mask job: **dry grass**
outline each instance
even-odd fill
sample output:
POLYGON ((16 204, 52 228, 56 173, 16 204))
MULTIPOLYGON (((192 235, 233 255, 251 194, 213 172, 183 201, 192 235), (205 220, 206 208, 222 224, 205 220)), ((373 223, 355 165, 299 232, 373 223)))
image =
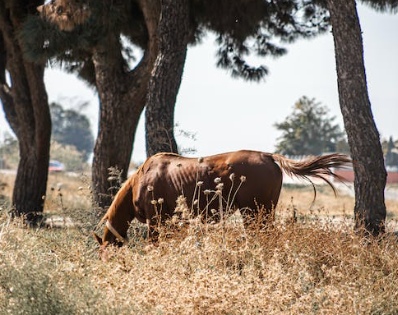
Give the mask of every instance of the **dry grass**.
POLYGON ((145 234, 144 227, 136 224, 130 229, 130 244, 120 249, 110 249, 109 260, 105 263, 98 259, 97 246, 90 233, 99 220, 89 207, 90 193, 84 182, 66 184, 66 179, 58 177, 64 184, 60 191, 56 188, 50 192, 46 205, 48 213, 62 213, 72 218, 76 225, 50 229, 26 229, 18 220, 10 221, 4 208, 0 215, 0 314, 398 314, 398 239, 391 234, 381 239, 369 242, 352 232, 350 218, 343 218, 338 226, 324 219, 327 212, 337 216, 345 209, 350 214, 353 200, 343 196, 340 202, 332 201, 328 191, 320 191, 313 211, 307 211, 312 201, 311 189, 285 189, 278 209, 279 215, 275 225, 267 230, 247 233, 239 220, 230 220, 224 225, 205 225, 195 220, 170 236, 170 230, 161 229, 161 240, 157 246, 149 245, 141 236, 145 234), (291 220, 292 206, 303 216, 295 223, 291 220), (318 215, 318 207, 325 210, 318 215))

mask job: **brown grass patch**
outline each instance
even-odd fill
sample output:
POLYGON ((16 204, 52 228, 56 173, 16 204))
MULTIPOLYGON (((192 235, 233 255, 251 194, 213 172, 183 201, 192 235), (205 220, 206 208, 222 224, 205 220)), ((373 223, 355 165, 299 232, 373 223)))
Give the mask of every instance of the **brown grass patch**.
MULTIPOLYGON (((63 178, 63 188, 52 190, 45 206, 50 213, 66 213, 77 225, 53 229, 27 229, 17 220, 11 221, 3 208, 0 216, 0 314, 313 314, 396 314, 398 307, 398 239, 391 233, 380 239, 369 241, 352 232, 352 221, 344 216, 337 226, 316 211, 307 210, 312 200, 311 189, 285 189, 278 210, 277 221, 273 227, 253 233, 244 230, 238 215, 227 221, 225 225, 207 225, 194 220, 173 233, 162 228, 158 246, 148 244, 144 238, 145 228, 135 223, 130 230, 130 241, 127 247, 109 249, 109 260, 105 263, 98 259, 97 246, 90 233, 99 221, 89 205, 90 196, 89 189, 80 182, 69 185, 63 178), (292 205, 302 212, 302 217, 295 223, 291 221, 292 205)), ((352 210, 349 197, 343 197, 343 202, 329 206, 329 199, 335 198, 325 190, 318 193, 319 203, 313 207, 324 207, 327 214, 338 215, 346 207, 349 216, 352 210)))

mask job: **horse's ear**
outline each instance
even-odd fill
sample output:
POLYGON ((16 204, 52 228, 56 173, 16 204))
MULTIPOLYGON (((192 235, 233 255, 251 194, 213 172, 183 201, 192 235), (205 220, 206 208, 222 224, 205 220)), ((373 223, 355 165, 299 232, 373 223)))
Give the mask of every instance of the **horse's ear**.
POLYGON ((102 245, 103 241, 101 237, 99 236, 94 232, 93 233, 94 237, 97 241, 99 244, 100 245, 102 245))

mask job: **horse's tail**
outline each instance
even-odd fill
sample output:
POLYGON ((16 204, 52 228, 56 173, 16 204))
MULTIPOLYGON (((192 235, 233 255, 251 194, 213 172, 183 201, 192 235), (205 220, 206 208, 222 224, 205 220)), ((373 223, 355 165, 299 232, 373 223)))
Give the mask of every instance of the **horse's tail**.
POLYGON ((319 178, 328 184, 333 190, 336 195, 336 190, 333 184, 324 176, 335 178, 341 181, 344 179, 332 171, 331 168, 336 168, 345 166, 351 163, 351 159, 345 155, 336 153, 322 156, 317 156, 309 157, 301 161, 295 161, 278 154, 272 154, 274 161, 278 162, 281 169, 288 175, 292 177, 294 176, 309 181, 313 186, 315 195, 314 200, 316 196, 316 190, 314 184, 309 177, 319 178))

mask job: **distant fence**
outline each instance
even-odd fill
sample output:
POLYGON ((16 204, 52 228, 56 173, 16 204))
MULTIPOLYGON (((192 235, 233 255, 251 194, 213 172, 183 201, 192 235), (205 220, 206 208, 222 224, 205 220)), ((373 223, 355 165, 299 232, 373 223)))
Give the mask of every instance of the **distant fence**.
MULTIPOLYGON (((341 176, 345 182, 354 182, 355 174, 354 176, 354 171, 351 169, 336 169, 334 172, 335 174, 341 176)), ((398 182, 398 171, 388 171, 387 174, 387 183, 390 184, 397 184, 398 182)))

